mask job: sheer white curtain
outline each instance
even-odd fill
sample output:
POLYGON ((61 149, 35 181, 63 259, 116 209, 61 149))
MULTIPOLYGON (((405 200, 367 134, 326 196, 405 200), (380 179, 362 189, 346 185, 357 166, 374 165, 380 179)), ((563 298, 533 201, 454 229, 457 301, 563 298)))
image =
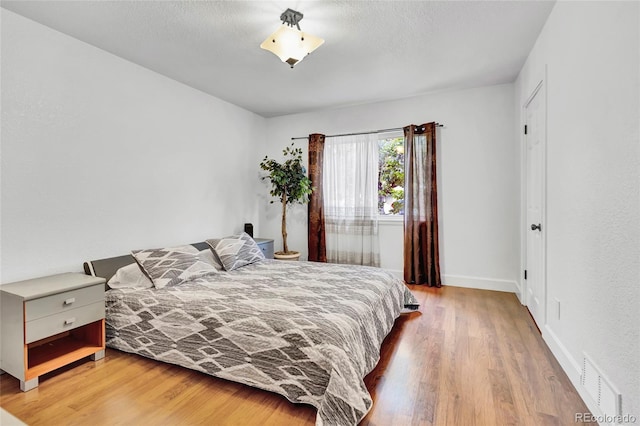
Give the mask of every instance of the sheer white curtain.
POLYGON ((376 134, 325 138, 323 178, 327 262, 379 266, 378 209, 378 138, 376 134))

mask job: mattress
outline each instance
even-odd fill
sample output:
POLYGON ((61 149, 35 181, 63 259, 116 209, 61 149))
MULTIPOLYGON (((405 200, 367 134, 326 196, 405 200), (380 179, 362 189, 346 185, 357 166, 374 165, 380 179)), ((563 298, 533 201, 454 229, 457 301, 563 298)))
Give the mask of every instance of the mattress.
POLYGON ((229 272, 225 271, 178 285, 161 289, 112 289, 106 292, 106 324, 107 346, 281 394, 294 403, 307 403, 317 408, 316 425, 356 425, 372 407, 372 400, 362 379, 375 367, 379 359, 381 344, 406 304, 415 304, 416 300, 401 280, 379 268, 309 262, 293 262, 266 260, 229 272))

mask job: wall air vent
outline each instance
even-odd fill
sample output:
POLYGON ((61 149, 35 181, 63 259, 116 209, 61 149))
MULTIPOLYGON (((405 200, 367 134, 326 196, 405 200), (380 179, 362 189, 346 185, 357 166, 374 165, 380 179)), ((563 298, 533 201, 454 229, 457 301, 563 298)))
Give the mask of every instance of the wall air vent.
POLYGON ((581 377, 581 383, 594 402, 596 402, 602 413, 608 416, 619 416, 621 405, 621 395, 607 378, 603 374, 593 361, 584 353, 581 377))

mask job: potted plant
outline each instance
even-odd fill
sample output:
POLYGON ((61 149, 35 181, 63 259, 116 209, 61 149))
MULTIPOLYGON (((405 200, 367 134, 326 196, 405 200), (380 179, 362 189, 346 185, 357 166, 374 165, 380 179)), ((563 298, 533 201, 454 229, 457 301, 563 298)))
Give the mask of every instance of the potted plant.
POLYGON ((293 142, 290 147, 286 147, 283 151, 284 161, 281 163, 266 156, 260 164, 260 168, 268 173, 262 180, 268 179, 272 186, 270 192, 271 195, 278 198, 282 205, 282 225, 281 225, 283 244, 283 250, 274 253, 274 257, 278 259, 284 259, 295 260, 299 258, 301 252, 295 251, 290 251, 287 244, 287 235, 286 220, 287 206, 294 203, 303 204, 309 201, 309 196, 312 192, 311 182, 306 174, 306 170, 303 164, 301 148, 295 148, 293 142))

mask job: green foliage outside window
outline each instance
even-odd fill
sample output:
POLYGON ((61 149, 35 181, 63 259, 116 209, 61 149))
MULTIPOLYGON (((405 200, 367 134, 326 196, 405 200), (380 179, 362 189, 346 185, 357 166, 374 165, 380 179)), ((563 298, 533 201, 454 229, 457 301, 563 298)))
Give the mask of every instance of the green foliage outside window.
POLYGON ((402 215, 404 211, 404 139, 401 137, 379 140, 379 157, 378 202, 379 214, 384 215, 402 215))

